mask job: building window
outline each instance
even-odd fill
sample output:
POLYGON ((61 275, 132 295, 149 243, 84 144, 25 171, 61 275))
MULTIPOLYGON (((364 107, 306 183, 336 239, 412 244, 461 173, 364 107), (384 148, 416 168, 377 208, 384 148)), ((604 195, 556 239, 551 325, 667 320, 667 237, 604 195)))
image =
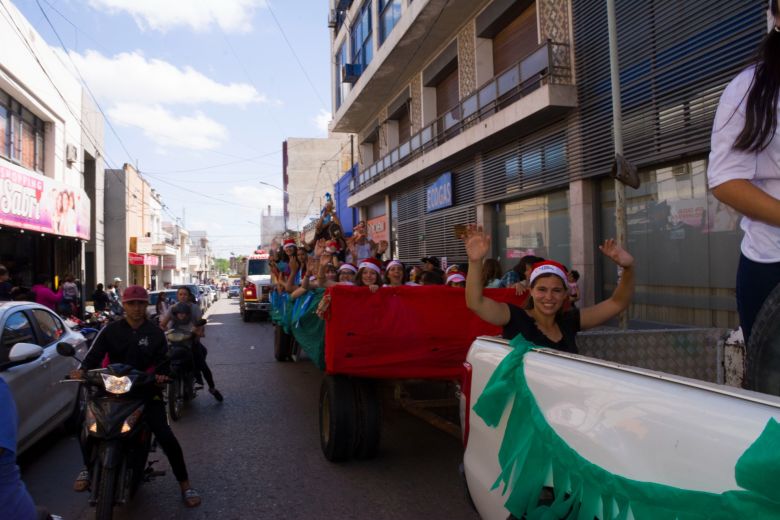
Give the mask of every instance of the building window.
MULTIPOLYGON (((707 189, 706 174, 707 160, 700 159, 681 162, 670 166, 652 168, 640 173, 641 185, 638 190, 626 190, 627 248, 637 260, 635 276, 637 287, 630 311, 630 318, 636 320, 697 326, 734 328, 738 323, 734 291, 742 232, 739 226, 739 214, 713 197, 707 189)), ((614 215, 614 180, 605 178, 601 186, 602 239, 615 236, 614 215)), ((602 261, 603 294, 610 295, 615 286, 617 273, 614 264, 602 261)))
POLYGON ((371 1, 369 0, 363 4, 351 30, 352 63, 359 66, 358 71, 361 75, 373 58, 372 39, 371 1))
POLYGON ((44 167, 45 126, 44 122, 3 91, 0 91, 0 155, 29 169, 43 173, 44 167))
POLYGON ((401 16, 401 0, 379 0, 380 34, 380 45, 385 41, 390 34, 397 23, 401 16))
POLYGON ((516 265, 523 256, 534 255, 560 262, 566 265, 570 263, 570 228, 568 190, 507 203, 502 206, 498 218, 497 244, 499 248, 497 252, 503 270, 507 271, 516 265))
POLYGON ((348 63, 347 54, 347 48, 346 41, 344 41, 339 48, 335 57, 336 73, 335 75, 336 79, 335 91, 336 97, 336 109, 339 108, 345 99, 348 92, 348 88, 344 81, 344 72, 343 68, 344 64, 348 63))

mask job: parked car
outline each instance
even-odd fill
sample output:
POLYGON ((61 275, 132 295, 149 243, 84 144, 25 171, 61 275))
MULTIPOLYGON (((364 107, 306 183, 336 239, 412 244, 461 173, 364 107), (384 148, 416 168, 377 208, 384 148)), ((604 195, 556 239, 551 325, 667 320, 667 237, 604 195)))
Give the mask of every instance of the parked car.
POLYGON ((231 285, 228 289, 228 298, 232 298, 234 297, 239 298, 241 289, 240 285, 231 285))
POLYGON ((71 370, 77 368, 80 363, 74 359, 57 355, 56 347, 59 342, 66 342, 75 346, 78 357, 83 358, 87 348, 87 341, 82 334, 69 328, 61 318, 44 306, 29 302, 0 302, 0 375, 9 386, 15 401, 19 417, 18 432, 18 455, 34 443, 69 420, 75 427, 79 422, 85 401, 84 390, 76 383, 58 384, 71 370))
POLYGON ((172 305, 176 303, 177 299, 176 292, 178 291, 171 289, 167 289, 165 290, 149 292, 149 302, 146 311, 147 318, 152 319, 157 313, 156 306, 159 298, 165 298, 169 301, 168 305, 172 305))
POLYGON ((199 287, 204 291, 203 293, 209 307, 214 303, 215 299, 215 293, 210 285, 203 285, 199 287))
POLYGON ((196 301, 199 305, 203 314, 208 309, 208 304, 204 300, 203 296, 203 292, 197 284, 181 284, 179 285, 173 285, 171 289, 177 289, 180 287, 187 287, 190 291, 195 297, 196 301))
POLYGON ((216 302, 219 298, 220 292, 216 285, 211 285, 209 286, 212 292, 213 302, 216 302))

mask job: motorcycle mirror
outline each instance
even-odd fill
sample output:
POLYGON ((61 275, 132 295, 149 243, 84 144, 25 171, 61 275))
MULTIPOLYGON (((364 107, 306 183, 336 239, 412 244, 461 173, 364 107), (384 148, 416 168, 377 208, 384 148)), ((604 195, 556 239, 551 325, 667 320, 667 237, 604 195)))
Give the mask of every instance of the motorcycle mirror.
POLYGON ((57 344, 56 350, 58 354, 65 357, 74 357, 76 353, 74 346, 65 342, 61 342, 57 344))

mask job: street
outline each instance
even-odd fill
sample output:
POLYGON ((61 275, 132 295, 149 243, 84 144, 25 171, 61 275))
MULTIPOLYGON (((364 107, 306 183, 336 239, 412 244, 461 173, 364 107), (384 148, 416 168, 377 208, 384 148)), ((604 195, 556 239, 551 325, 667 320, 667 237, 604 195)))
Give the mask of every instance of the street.
MULTIPOLYGON (((183 506, 176 483, 161 451, 151 454, 150 460, 160 459, 155 468, 166 470, 166 475, 143 485, 129 507, 117 509, 119 519, 219 518, 224 519, 269 518, 477 519, 467 500, 458 470, 462 448, 458 440, 403 412, 385 408, 380 452, 376 459, 336 464, 324 460, 319 444, 318 421, 318 397, 322 373, 307 360, 294 363, 277 363, 273 356, 273 329, 269 322, 243 323, 238 312, 238 300, 223 297, 209 309, 205 344, 209 350, 208 362, 226 401, 219 403, 203 390, 172 427, 182 445, 193 486, 202 494, 202 506, 189 510, 183 506)), ((71 486, 81 466, 76 436, 59 434, 46 438, 19 459, 22 475, 35 501, 67 519, 90 519, 94 513, 87 505, 87 494, 74 493, 71 486)))

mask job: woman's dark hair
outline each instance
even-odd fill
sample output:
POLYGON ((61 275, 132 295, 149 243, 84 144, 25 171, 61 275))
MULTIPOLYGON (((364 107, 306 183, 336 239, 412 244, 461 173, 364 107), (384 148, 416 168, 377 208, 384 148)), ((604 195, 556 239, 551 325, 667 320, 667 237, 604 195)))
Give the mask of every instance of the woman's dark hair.
POLYGON ((502 271, 501 266, 497 259, 489 258, 484 260, 483 266, 482 277, 482 286, 484 287, 493 280, 497 278, 500 279, 502 276, 502 271))
POLYGON ((532 255, 527 255, 522 257, 518 263, 513 269, 513 270, 519 274, 521 281, 525 279, 525 272, 528 266, 531 266, 537 263, 544 261, 544 258, 538 256, 532 255))
MULTIPOLYGON (((780 33, 773 27, 766 36, 756 59, 755 70, 750 89, 747 95, 745 121, 745 125, 734 144, 734 149, 747 152, 760 152, 768 146, 775 134, 777 127, 777 107, 780 90, 780 33)), ((780 7, 777 0, 773 0, 770 7, 772 15, 776 18, 780 13, 780 7)))
POLYGON ((444 285, 445 281, 441 272, 435 270, 433 271, 423 271, 418 282, 421 285, 444 285))
POLYGON ((177 291, 182 290, 186 290, 188 294, 188 299, 190 303, 195 303, 196 300, 194 295, 192 291, 186 286, 181 286, 176 289, 177 291))
POLYGON ((103 284, 102 283, 98 283, 96 287, 97 292, 98 291, 102 291, 104 288, 103 284))
POLYGON ((578 271, 576 270, 569 270, 570 274, 571 274, 575 281, 577 281, 580 279, 580 275, 578 271))

